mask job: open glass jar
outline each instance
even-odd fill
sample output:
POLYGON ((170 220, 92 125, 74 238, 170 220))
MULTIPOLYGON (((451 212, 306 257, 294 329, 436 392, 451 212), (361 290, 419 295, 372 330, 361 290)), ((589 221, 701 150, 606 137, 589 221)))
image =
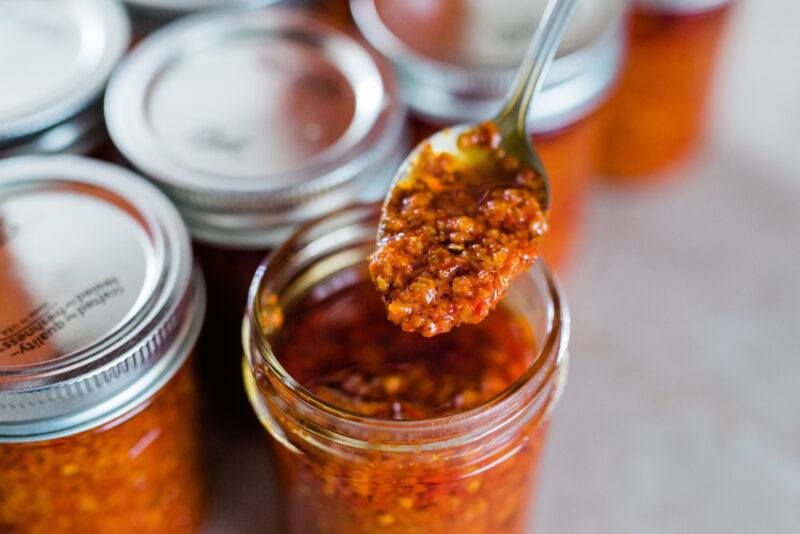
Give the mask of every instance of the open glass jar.
POLYGON ((239 327, 251 275, 265 254, 293 231, 297 225, 363 197, 381 198, 395 169, 407 152, 403 129, 405 115, 389 68, 358 42, 330 26, 312 20, 309 12, 267 8, 253 11, 232 10, 191 16, 171 24, 143 40, 118 70, 110 84, 106 102, 106 118, 113 141, 128 160, 167 192, 178 206, 192 234, 209 289, 209 319, 201 341, 201 366, 215 410, 219 408, 227 422, 235 412, 250 420, 236 365, 220 364, 240 357, 239 327))
POLYGON ((0 62, 2 82, 0 86, 0 157, 39 153, 61 153, 88 154, 106 147, 108 139, 103 120, 102 96, 111 73, 127 49, 130 33, 128 18, 123 7, 111 0, 98 0, 94 2, 7 2, 3 4, 3 14, 0 18, 0 49, 5 51, 0 62))
POLYGON ((192 532, 200 525, 204 487, 200 463, 196 392, 191 358, 203 318, 205 302, 203 284, 193 264, 188 234, 176 210, 157 189, 127 170, 109 164, 74 156, 27 156, 0 161, 0 532, 192 532))
POLYGON ((709 97, 718 56, 733 3, 729 0, 640 0, 634 4, 630 35, 630 54, 619 88, 608 108, 608 127, 601 156, 601 169, 605 175, 618 180, 637 181, 650 179, 691 155, 702 142, 709 97))
POLYGON ((374 248, 379 207, 365 204, 348 208, 304 227, 266 260, 253 280, 242 334, 245 352, 243 370, 248 396, 259 418, 275 441, 291 533, 389 532, 522 533, 529 514, 536 469, 551 413, 566 379, 569 315, 556 283, 541 261, 513 285, 501 306, 480 325, 471 325, 431 339, 403 332, 387 320, 376 291, 366 279, 366 257, 374 248))
MULTIPOLYGON (((415 118, 415 131, 418 142, 443 126, 474 122, 492 117, 498 112, 546 4, 542 1, 521 2, 512 0, 485 2, 469 0, 431 0, 427 2, 408 2, 404 0, 351 0, 351 9, 356 23, 369 42, 393 62, 398 71, 404 96, 415 118)), ((550 218, 551 234, 542 246, 548 263, 558 269, 564 267, 579 227, 586 185, 596 170, 596 155, 601 143, 601 118, 598 112, 612 90, 622 65, 625 30, 625 2, 621 0, 585 0, 579 3, 542 91, 533 106, 528 125, 535 147, 550 175, 553 197, 550 218)))

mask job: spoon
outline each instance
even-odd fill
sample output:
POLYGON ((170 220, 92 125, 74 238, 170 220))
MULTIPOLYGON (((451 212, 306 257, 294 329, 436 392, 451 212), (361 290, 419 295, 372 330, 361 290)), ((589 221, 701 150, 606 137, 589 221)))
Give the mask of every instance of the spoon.
POLYGON ((550 191, 546 171, 530 143, 525 127, 530 105, 541 88, 569 19, 578 0, 550 0, 500 113, 489 121, 443 129, 416 146, 395 175, 383 206, 378 232, 377 249, 369 258, 370 274, 386 305, 388 318, 406 330, 429 336, 440 334, 462 324, 480 322, 499 302, 513 278, 528 268, 538 255, 539 244, 547 228, 546 214, 550 206, 550 191))
MULTIPOLYGON (((546 212, 550 206, 550 187, 546 171, 531 144, 525 126, 531 103, 542 87, 568 22, 579 0, 549 0, 536 32, 531 41, 501 111, 495 118, 491 119, 497 126, 502 138, 501 146, 507 154, 532 167, 541 178, 541 187, 537 188, 539 204, 546 212)), ((415 147, 394 176, 386 198, 387 202, 392 195, 397 183, 403 180, 413 168, 416 157, 425 145, 430 145, 435 152, 460 152, 455 142, 461 134, 476 127, 476 123, 460 125, 443 129, 424 140, 415 147)))

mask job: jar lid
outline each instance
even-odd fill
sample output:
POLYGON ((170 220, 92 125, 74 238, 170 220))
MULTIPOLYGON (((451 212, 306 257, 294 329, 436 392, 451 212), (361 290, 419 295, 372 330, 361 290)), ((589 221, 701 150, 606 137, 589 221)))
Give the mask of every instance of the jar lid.
MULTIPOLYGON (((495 3, 476 0, 350 0, 355 21, 367 40, 393 62, 398 70, 407 102, 414 111, 435 122, 471 122, 493 116, 499 109, 546 5, 545 0, 501 0, 495 3)), ((536 132, 564 126, 574 119, 577 112, 601 100, 614 81, 621 64, 624 39, 623 28, 625 5, 624 0, 586 0, 579 3, 547 79, 542 93, 532 109, 532 125, 536 132)))
POLYGON ((110 82, 104 106, 110 136, 123 156, 167 191, 180 208, 195 238, 229 246, 270 245, 278 240, 264 229, 306 220, 351 201, 355 191, 396 150, 404 115, 390 70, 357 41, 338 30, 311 19, 303 12, 271 8, 254 11, 219 11, 191 16, 167 26, 145 39, 122 64, 110 82))
POLYGON ((732 0, 635 0, 639 6, 656 10, 667 13, 684 14, 691 14, 700 13, 717 9, 732 3, 732 0))
POLYGON ((183 363, 196 339, 204 310, 204 293, 198 277, 193 274, 192 255, 188 235, 178 214, 163 194, 130 171, 111 164, 75 156, 28 156, 5 159, 0 165, 0 441, 25 441, 51 438, 93 428, 127 412, 159 389, 183 363))
POLYGON ((90 2, 79 0, 3 0, 0 4, 0 50, 11 51, 0 55, 0 68, 3 80, 0 84, 0 146, 15 142, 24 137, 40 132, 74 116, 99 99, 113 69, 126 50, 129 40, 129 23, 124 9, 114 0, 97 0, 90 2))

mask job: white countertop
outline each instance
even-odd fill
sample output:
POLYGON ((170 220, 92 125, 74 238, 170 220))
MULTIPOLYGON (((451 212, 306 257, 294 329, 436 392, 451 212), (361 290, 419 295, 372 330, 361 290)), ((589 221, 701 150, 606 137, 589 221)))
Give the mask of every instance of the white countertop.
MULTIPOLYGON (((800 3, 795 0, 753 0, 741 2, 730 32, 715 105, 711 142, 697 161, 653 187, 626 190, 599 184, 593 192, 584 246, 564 281, 573 313, 572 359, 569 383, 555 416, 534 511, 536 534, 657 533, 800 533, 800 27, 800 3)), ((273 489, 261 440, 226 451, 211 507, 210 532, 275 532, 273 489)))

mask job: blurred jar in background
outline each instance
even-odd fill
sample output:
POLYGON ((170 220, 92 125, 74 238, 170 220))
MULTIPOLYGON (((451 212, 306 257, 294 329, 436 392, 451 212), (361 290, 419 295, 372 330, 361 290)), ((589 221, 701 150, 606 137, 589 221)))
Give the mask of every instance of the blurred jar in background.
POLYGON ((629 60, 617 92, 608 111, 609 128, 601 161, 601 171, 610 177, 637 180, 646 179, 691 155, 702 141, 710 91, 719 50, 731 10, 731 0, 640 0, 635 4, 631 27, 629 60))
MULTIPOLYGON (((534 32, 546 2, 451 0, 408 1, 404 0, 351 0, 351 7, 356 23, 369 42, 390 59, 398 70, 404 96, 416 119, 416 140, 421 140, 443 126, 488 119, 496 114, 534 32)), ((598 110, 606 100, 615 83, 624 51, 624 1, 586 0, 579 4, 541 95, 534 104, 529 122, 535 146, 549 172, 553 193, 550 233, 544 244, 544 254, 549 264, 563 268, 579 227, 586 186, 594 171, 601 132, 598 110)))
POLYGON ((232 11, 195 15, 169 25, 142 41, 111 80, 106 102, 106 116, 112 140, 127 159, 168 193, 179 208, 190 229, 209 289, 209 318, 201 340, 201 369, 213 411, 225 416, 222 422, 250 419, 237 364, 241 352, 240 325, 252 273, 271 248, 289 235, 297 225, 359 199, 382 198, 392 175, 407 151, 403 127, 405 115, 389 68, 356 41, 332 27, 310 19, 309 13, 268 8, 257 11, 232 11))
POLYGON ((75 156, 24 156, 0 161, 0 532, 195 532, 202 520, 204 492, 198 412, 199 400, 192 361, 205 307, 205 295, 198 269, 194 268, 188 232, 168 199, 151 184, 119 166, 75 156))
POLYGON ((0 95, 0 158, 35 153, 62 153, 85 154, 102 152, 109 143, 103 120, 102 99, 109 77, 128 47, 130 35, 129 21, 124 9, 113 0, 98 0, 93 2, 3 2, 0 18, 0 95))

